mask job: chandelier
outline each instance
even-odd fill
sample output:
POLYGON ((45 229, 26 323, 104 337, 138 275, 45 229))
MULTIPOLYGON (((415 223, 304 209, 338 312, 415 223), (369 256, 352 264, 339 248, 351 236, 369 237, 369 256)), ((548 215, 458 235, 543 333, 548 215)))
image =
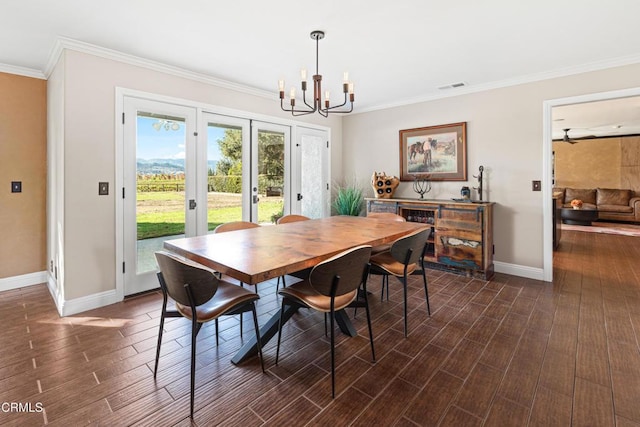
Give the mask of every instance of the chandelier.
POLYGON ((324 97, 324 108, 321 100, 322 90, 322 77, 319 73, 318 68, 318 48, 319 40, 324 38, 324 31, 313 31, 310 35, 312 39, 316 41, 316 73, 313 77, 313 98, 312 105, 307 102, 306 94, 307 88, 307 69, 301 69, 301 77, 302 99, 305 107, 300 108, 296 108, 295 104, 296 98, 296 92, 295 87, 291 88, 289 97, 290 101, 290 106, 285 107, 285 84, 284 80, 279 80, 279 94, 282 110, 290 112, 295 116, 310 114, 317 112, 323 116, 328 118, 329 113, 349 113, 353 111, 354 94, 353 83, 348 80, 348 72, 344 72, 343 79, 343 87, 344 101, 342 104, 330 106, 330 92, 325 90, 324 97), (349 102, 349 108, 345 107, 349 102))

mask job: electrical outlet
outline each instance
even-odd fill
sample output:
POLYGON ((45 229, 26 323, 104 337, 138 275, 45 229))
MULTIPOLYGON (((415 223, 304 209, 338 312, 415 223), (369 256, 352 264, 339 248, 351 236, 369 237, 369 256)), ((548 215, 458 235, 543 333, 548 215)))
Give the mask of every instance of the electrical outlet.
POLYGON ((14 193, 21 193, 22 191, 22 182, 20 181, 12 181, 11 184, 11 192, 14 193))
POLYGON ((99 190, 98 194, 101 195, 108 195, 109 193, 109 183, 107 182, 99 182, 99 190))
POLYGON ((541 181, 537 180, 533 180, 532 183, 532 191, 541 191, 541 181))

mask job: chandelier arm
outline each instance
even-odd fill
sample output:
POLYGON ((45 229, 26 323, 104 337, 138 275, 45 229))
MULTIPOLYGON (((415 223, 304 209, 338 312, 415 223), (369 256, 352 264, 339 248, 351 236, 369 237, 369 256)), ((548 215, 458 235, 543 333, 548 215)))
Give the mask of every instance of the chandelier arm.
POLYGON ((313 111, 311 112, 315 112, 316 111, 316 107, 309 104, 306 100, 306 91, 303 91, 303 103, 313 111))
POLYGON ((281 100, 281 109, 286 112, 290 112, 295 116, 310 114, 314 112, 316 111, 314 110, 305 110, 293 108, 285 108, 283 100, 281 100))

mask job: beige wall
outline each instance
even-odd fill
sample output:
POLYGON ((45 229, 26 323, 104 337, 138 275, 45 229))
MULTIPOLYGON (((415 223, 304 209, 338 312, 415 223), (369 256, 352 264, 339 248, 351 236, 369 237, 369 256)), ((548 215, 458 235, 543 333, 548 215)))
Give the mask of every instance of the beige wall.
MULTIPOLYGON (((115 196, 121 193, 112 190, 109 196, 97 196, 98 181, 108 181, 113 189, 115 177, 115 88, 119 87, 199 102, 284 119, 291 119, 291 115, 281 111, 275 90, 272 100, 252 95, 104 58, 70 50, 63 52, 64 70, 64 113, 64 260, 64 298, 69 300, 115 289, 116 276, 115 243, 115 196)), ((342 121, 335 117, 327 119, 314 115, 300 120, 331 127, 332 145, 332 173, 334 178, 341 176, 342 154, 342 121)))
POLYGON ((640 136, 627 137, 607 138, 582 140, 574 144, 569 144, 565 142, 554 142, 556 186, 561 187, 584 188, 613 188, 630 189, 640 192, 640 136))
MULTIPOLYGON (((476 174, 480 165, 485 166, 485 200, 496 202, 494 224, 495 262, 537 269, 543 268, 543 209, 542 192, 532 192, 532 180, 541 180, 543 176, 543 101, 640 86, 640 64, 547 80, 383 110, 346 116, 343 125, 344 162, 342 171, 346 176, 353 175, 368 187, 372 171, 382 171, 399 176, 399 130, 448 123, 467 122, 468 146, 468 182, 434 182, 432 191, 426 197, 444 199, 459 197, 461 185, 475 186, 476 182, 471 175, 476 174)), ((415 197, 410 183, 402 183, 396 194, 402 197, 415 197)), ((550 181, 542 184, 551 187, 550 181)))
POLYGON ((0 228, 3 234, 0 243, 0 278, 4 278, 44 271, 46 267, 46 123, 46 81, 38 79, 8 74, 0 73, 0 228), (11 181, 22 181, 22 193, 11 193, 11 181))

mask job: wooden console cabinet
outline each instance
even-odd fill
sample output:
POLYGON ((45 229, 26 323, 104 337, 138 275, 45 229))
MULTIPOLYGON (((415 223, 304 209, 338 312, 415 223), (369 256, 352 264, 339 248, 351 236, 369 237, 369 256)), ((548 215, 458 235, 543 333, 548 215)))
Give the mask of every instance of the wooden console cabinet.
POLYGON ((461 273, 470 276, 490 280, 494 276, 493 253, 493 203, 488 202, 476 203, 441 200, 406 199, 386 199, 366 198, 367 212, 391 212, 402 216, 408 221, 425 223, 432 226, 432 239, 427 251, 425 258, 426 265, 431 268, 461 273))

